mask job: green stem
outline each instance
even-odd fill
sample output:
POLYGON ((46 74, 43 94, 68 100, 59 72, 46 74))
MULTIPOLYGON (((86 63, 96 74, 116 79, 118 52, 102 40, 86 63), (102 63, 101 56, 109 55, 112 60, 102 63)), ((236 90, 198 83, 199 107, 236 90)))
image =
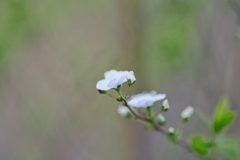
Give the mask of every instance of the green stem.
POLYGON ((130 88, 130 85, 128 85, 128 87, 124 97, 126 100, 128 92, 130 88))
POLYGON ((156 113, 153 117, 155 117, 159 114, 163 112, 162 111, 161 109, 160 111, 156 113))
POLYGON ((152 115, 151 110, 151 106, 148 106, 147 108, 148 114, 148 118, 151 119, 152 115))
POLYGON ((168 129, 166 125, 163 125, 163 129, 164 128, 167 133, 168 131, 168 129))
MULTIPOLYGON (((121 97, 124 102, 126 107, 132 112, 135 117, 136 120, 142 120, 146 122, 154 125, 156 131, 157 131, 165 136, 169 135, 168 134, 167 131, 164 130, 164 129, 160 127, 151 119, 146 118, 139 115, 134 112, 129 105, 128 106, 127 100, 122 97, 121 97)), ((180 140, 178 143, 178 145, 182 147, 191 153, 194 153, 192 149, 189 144, 185 141, 184 140, 180 140)))
POLYGON ((115 99, 118 99, 112 95, 108 93, 106 93, 107 95, 115 99))
POLYGON ((119 87, 115 89, 118 93, 120 97, 121 96, 122 98, 121 87, 121 86, 117 86, 119 87))
POLYGON ((178 133, 181 133, 185 125, 185 122, 182 122, 178 130, 178 133))

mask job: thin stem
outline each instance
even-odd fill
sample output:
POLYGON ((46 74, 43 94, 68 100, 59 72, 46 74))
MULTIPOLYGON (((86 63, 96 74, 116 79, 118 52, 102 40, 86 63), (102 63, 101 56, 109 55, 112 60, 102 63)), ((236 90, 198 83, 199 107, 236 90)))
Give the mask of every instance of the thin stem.
POLYGON ((153 117, 155 117, 159 114, 163 112, 162 111, 161 109, 160 111, 156 113, 153 117))
POLYGON ((117 98, 112 95, 108 93, 106 93, 107 95, 115 99, 117 98))
POLYGON ((167 133, 168 129, 166 125, 165 125, 163 125, 163 127, 166 131, 167 133))
POLYGON ((181 133, 185 125, 185 122, 181 122, 180 126, 178 130, 178 133, 181 133))
POLYGON ((128 98, 127 97, 128 92, 130 88, 130 86, 129 84, 125 94, 124 99, 128 98))
POLYGON ((147 107, 148 115, 148 117, 150 120, 152 115, 151 110, 151 106, 147 107))
MULTIPOLYGON (((152 120, 141 116, 135 113, 133 110, 128 104, 127 100, 125 99, 121 96, 122 100, 123 100, 126 107, 131 111, 135 118, 136 119, 142 120, 152 124, 154 125, 156 131, 157 131, 165 136, 169 135, 168 134, 168 132, 166 131, 158 125, 152 120)), ((183 148, 191 153, 194 153, 191 148, 189 144, 185 141, 184 140, 180 140, 177 144, 183 148)))

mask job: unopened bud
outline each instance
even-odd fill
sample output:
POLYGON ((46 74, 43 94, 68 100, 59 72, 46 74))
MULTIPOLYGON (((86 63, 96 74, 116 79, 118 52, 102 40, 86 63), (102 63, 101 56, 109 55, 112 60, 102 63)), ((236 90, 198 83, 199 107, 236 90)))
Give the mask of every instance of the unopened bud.
POLYGON ((106 94, 108 92, 103 90, 99 90, 97 91, 101 94, 106 94))
POLYGON ((161 114, 159 114, 156 116, 156 120, 159 125, 165 125, 166 121, 165 117, 161 114))
POLYGON ((136 79, 133 71, 130 71, 127 78, 128 80, 128 82, 129 86, 133 85, 136 81, 136 79))
POLYGON ((181 115, 183 121, 186 122, 190 119, 194 111, 194 108, 191 106, 186 107, 182 112, 181 115))
POLYGON ((165 111, 169 110, 170 106, 167 99, 165 99, 162 104, 162 110, 165 111))
POLYGON ((119 96, 119 98, 118 96, 116 100, 119 102, 123 102, 123 100, 121 96, 119 96))
POLYGON ((130 110, 126 107, 124 106, 120 106, 118 109, 118 113, 122 116, 126 118, 130 118, 134 116, 133 115, 130 110))
POLYGON ((175 129, 171 127, 167 129, 169 130, 168 131, 169 135, 174 135, 175 133, 175 129))

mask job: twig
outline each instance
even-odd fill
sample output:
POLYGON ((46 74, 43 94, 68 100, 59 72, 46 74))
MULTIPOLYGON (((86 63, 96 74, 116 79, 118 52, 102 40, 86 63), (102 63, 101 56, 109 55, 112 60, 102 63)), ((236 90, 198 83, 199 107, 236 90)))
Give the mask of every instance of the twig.
MULTIPOLYGON (((167 131, 166 131, 157 125, 153 120, 149 119, 148 119, 137 114, 133 111, 133 110, 128 104, 127 100, 125 99, 121 96, 121 98, 124 102, 125 106, 130 110, 133 115, 134 115, 135 119, 143 120, 149 123, 153 124, 154 127, 156 131, 157 131, 163 135, 166 136, 168 135, 167 131)), ((182 140, 179 140, 177 144, 186 150, 191 153, 194 153, 190 146, 186 141, 182 140)))

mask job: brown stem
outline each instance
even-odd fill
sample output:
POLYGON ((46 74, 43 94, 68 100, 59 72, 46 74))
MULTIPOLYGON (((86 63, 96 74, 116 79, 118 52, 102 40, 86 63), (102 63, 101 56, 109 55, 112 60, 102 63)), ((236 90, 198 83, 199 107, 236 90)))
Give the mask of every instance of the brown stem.
MULTIPOLYGON (((133 111, 133 110, 128 104, 127 100, 125 99, 121 96, 121 98, 124 102, 125 106, 130 110, 133 115, 134 115, 135 119, 143 120, 149 123, 153 124, 156 130, 157 131, 163 135, 166 136, 168 135, 167 131, 166 131, 163 129, 152 120, 150 119, 148 119, 137 114, 133 111)), ((190 146, 186 141, 182 140, 180 140, 177 144, 186 150, 191 153, 194 153, 190 146)))

